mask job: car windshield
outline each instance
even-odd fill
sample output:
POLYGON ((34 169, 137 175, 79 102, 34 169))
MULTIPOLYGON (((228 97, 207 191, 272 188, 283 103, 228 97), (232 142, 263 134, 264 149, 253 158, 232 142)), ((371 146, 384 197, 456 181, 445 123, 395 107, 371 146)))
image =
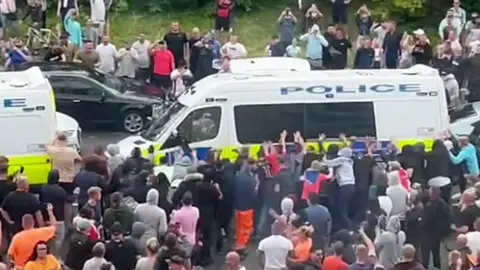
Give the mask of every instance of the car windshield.
POLYGON ((120 79, 112 75, 104 73, 95 69, 90 74, 89 72, 89 77, 102 84, 103 84, 109 88, 112 89, 116 90, 120 92, 123 92, 122 85, 122 83, 120 79))
POLYGON ((474 116, 477 116, 477 111, 476 113, 475 109, 472 104, 467 104, 460 110, 449 110, 450 122, 451 123, 457 122, 458 120, 463 119, 474 116))
POLYGON ((156 141, 163 133, 173 122, 181 113, 183 111, 187 108, 182 104, 178 102, 175 102, 166 109, 165 112, 160 115, 160 117, 154 119, 152 123, 149 128, 140 134, 144 138, 151 141, 156 141))

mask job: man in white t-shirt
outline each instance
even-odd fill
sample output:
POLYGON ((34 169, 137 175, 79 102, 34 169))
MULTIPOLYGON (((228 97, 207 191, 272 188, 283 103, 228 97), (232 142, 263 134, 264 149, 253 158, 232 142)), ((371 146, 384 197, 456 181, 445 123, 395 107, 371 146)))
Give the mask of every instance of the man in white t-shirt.
POLYGON ((105 20, 106 12, 106 8, 104 0, 90 0, 91 14, 91 18, 90 18, 97 27, 97 32, 98 36, 104 36, 105 20))
POLYGON ((257 255, 263 267, 261 268, 264 270, 282 270, 287 269, 287 259, 291 254, 293 250, 293 245, 291 241, 282 235, 286 228, 285 224, 281 222, 275 222, 272 226, 272 235, 260 241, 257 252, 257 255))
POLYGON ((230 37, 230 41, 226 43, 222 46, 221 51, 222 56, 228 56, 231 58, 229 59, 234 59, 245 58, 247 55, 247 51, 244 45, 238 42, 238 36, 233 35, 231 36, 230 37))
POLYGON ((174 97, 178 97, 184 90, 185 92, 185 81, 190 79, 193 78, 193 75, 189 69, 188 69, 186 61, 182 59, 181 58, 178 62, 178 68, 174 69, 170 75, 170 77, 172 81, 172 93, 174 97))
POLYGON ((472 252, 472 254, 478 254, 476 253, 480 252, 480 217, 477 217, 475 220, 474 225, 475 231, 466 233, 467 241, 467 245, 470 249, 472 252))
POLYGON ((102 43, 100 44, 96 47, 96 51, 99 55, 100 57, 100 67, 99 67, 103 72, 107 73, 111 73, 115 72, 117 51, 115 45, 111 44, 108 36, 104 36, 102 39, 102 43))

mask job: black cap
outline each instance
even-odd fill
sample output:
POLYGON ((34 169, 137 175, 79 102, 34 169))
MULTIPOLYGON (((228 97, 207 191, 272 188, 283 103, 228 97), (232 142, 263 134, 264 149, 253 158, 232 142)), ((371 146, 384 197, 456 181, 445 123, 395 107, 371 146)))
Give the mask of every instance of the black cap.
POLYGON ((112 226, 110 230, 112 235, 119 235, 123 234, 123 230, 121 224, 119 222, 115 222, 112 226))

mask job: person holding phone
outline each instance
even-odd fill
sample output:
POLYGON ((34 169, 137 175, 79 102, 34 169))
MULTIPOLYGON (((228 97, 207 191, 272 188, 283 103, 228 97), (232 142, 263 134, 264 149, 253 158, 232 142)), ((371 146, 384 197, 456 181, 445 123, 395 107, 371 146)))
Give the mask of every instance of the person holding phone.
POLYGON ((297 22, 297 18, 294 16, 289 7, 287 7, 281 14, 277 20, 279 24, 280 28, 280 41, 283 51, 284 52, 279 55, 284 55, 286 47, 292 44, 292 41, 294 37, 295 26, 297 22))

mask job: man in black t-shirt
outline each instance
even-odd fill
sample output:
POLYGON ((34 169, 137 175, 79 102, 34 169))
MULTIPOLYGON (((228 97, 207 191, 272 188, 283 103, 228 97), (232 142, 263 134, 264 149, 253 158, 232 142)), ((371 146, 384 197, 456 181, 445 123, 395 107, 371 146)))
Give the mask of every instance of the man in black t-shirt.
POLYGON ((458 233, 466 233, 470 231, 474 231, 474 222, 476 218, 480 217, 480 209, 475 200, 476 198, 476 194, 474 190, 467 190, 463 193, 462 198, 463 206, 461 207, 459 215, 459 222, 457 230, 458 233))
POLYGON ((105 258, 113 264, 117 270, 126 270, 135 269, 135 265, 137 260, 136 256, 139 255, 137 251, 136 247, 133 241, 129 239, 124 238, 123 231, 121 224, 116 221, 111 228, 111 232, 112 236, 110 241, 107 241, 105 246, 106 248, 105 258))
POLYGON ((188 40, 186 35, 180 28, 180 24, 177 22, 171 22, 171 30, 165 35, 163 39, 167 45, 167 49, 171 51, 174 57, 175 61, 175 67, 179 67, 179 60, 185 60, 188 64, 189 52, 188 40))
POLYGON ((8 224, 8 230, 10 234, 14 234, 19 232, 22 230, 22 226, 21 222, 23 216, 27 214, 34 215, 36 219, 37 225, 40 227, 44 226, 44 222, 41 211, 41 205, 38 199, 32 194, 28 193, 29 186, 28 181, 26 177, 21 175, 16 178, 17 189, 13 191, 8 194, 3 202, 2 206, 0 210, 2 215, 4 219, 8 224))

